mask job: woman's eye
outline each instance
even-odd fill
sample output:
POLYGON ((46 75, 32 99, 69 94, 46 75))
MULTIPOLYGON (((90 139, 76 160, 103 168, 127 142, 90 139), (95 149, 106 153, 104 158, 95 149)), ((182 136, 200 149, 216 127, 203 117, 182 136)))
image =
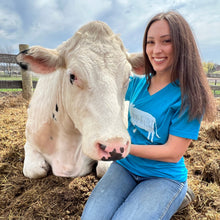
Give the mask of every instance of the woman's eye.
POLYGON ((73 82, 77 79, 75 75, 74 74, 70 74, 70 83, 73 84, 73 82))
POLYGON ((153 44, 153 41, 148 41, 145 43, 149 44, 153 44))
POLYGON ((164 43, 170 43, 171 41, 171 39, 166 39, 168 40, 164 40, 164 43))

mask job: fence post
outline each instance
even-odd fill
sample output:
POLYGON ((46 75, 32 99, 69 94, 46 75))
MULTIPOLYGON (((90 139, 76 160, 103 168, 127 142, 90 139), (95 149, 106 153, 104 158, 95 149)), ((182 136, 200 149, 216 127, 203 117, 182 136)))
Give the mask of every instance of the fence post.
MULTIPOLYGON (((24 99, 29 100, 32 96, 33 92, 32 75, 26 71, 22 69, 21 68, 22 80, 22 95, 24 99)), ((25 44, 19 44, 19 50, 20 52, 29 48, 29 45, 25 44)))

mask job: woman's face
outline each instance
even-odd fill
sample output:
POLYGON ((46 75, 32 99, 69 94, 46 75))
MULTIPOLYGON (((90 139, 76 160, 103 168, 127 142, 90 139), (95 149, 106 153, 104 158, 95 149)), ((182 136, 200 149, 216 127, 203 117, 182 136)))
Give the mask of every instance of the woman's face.
POLYGON ((167 21, 165 20, 161 20, 154 22, 150 27, 147 34, 147 38, 146 51, 148 57, 153 67, 157 74, 166 74, 170 75, 171 73, 171 69, 173 62, 173 46, 171 37, 170 33, 170 29, 167 21))

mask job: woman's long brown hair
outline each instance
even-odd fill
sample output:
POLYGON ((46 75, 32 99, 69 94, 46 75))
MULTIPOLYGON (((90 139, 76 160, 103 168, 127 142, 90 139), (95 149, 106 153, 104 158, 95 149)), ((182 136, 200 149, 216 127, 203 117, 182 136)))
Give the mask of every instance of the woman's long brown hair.
POLYGON ((152 18, 146 28, 143 41, 143 52, 145 63, 145 73, 149 83, 150 83, 150 74, 155 75, 156 73, 152 66, 148 57, 146 53, 147 39, 148 30, 153 22, 160 20, 165 20, 168 22, 170 30, 171 38, 174 50, 174 62, 172 66, 171 75, 171 82, 175 82, 178 78, 180 84, 182 104, 181 109, 184 110, 187 106, 189 109, 189 119, 191 120, 195 118, 200 119, 204 116, 204 119, 211 121, 215 119, 216 113, 215 101, 202 66, 202 64, 198 49, 192 32, 190 27, 186 20, 178 13, 174 11, 168 11, 170 12, 162 13, 158 14, 152 18))

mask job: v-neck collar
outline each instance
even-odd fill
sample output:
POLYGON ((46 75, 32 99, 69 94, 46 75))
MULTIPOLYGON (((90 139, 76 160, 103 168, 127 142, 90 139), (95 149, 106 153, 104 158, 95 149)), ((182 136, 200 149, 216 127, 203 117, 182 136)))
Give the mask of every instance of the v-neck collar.
POLYGON ((165 91, 170 87, 171 84, 172 86, 172 82, 169 83, 161 89, 156 92, 152 94, 150 94, 148 89, 149 89, 150 84, 147 85, 147 94, 151 97, 152 97, 156 96, 165 91))

